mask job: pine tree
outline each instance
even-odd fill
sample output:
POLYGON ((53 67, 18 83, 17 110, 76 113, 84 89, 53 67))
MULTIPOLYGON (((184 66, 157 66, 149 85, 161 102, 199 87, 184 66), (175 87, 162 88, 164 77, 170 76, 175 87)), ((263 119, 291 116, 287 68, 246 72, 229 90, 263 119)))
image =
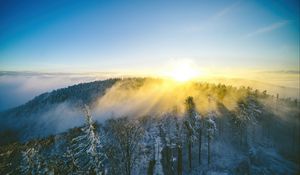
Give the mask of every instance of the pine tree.
POLYGON ((196 116, 195 125, 195 129, 197 133, 198 145, 198 153, 199 165, 201 165, 201 161, 202 145, 202 116, 197 113, 196 116))
POLYGON ((69 174, 75 172, 76 172, 80 169, 79 168, 76 163, 73 151, 72 151, 71 147, 68 147, 66 151, 63 156, 65 158, 64 163, 64 171, 69 174))
POLYGON ((103 140, 101 140, 102 142, 100 142, 99 136, 94 126, 94 123, 91 117, 88 106, 84 105, 85 121, 85 126, 80 130, 82 131, 80 135, 72 139, 72 143, 69 149, 73 152, 69 153, 71 160, 71 161, 73 168, 78 170, 79 171, 83 171, 84 173, 88 173, 103 174, 104 172, 104 163, 105 155, 102 151, 102 145, 103 140))
POLYGON ((213 138, 217 129, 216 126, 216 124, 214 120, 215 114, 212 112, 211 111, 207 117, 206 122, 206 133, 208 142, 207 145, 208 146, 207 148, 208 160, 207 158, 208 162, 208 165, 210 165, 211 161, 211 141, 213 138))
MULTIPOLYGON (((184 122, 187 133, 187 137, 188 141, 187 146, 188 144, 188 153, 189 171, 193 170, 192 169, 192 149, 193 141, 194 141, 196 137, 195 135, 198 131, 201 134, 200 126, 197 112, 196 111, 195 104, 193 98, 194 97, 188 97, 185 102, 187 117, 185 121, 184 122)), ((201 137, 202 136, 198 137, 201 138, 201 137)))
POLYGON ((45 164, 42 157, 39 152, 40 148, 40 146, 38 145, 34 145, 36 146, 30 147, 24 151, 22 151, 22 155, 21 159, 22 159, 20 167, 20 172, 23 174, 42 174, 50 171, 45 166, 45 164))
POLYGON ((177 154, 178 158, 177 159, 177 175, 182 175, 183 167, 183 163, 182 146, 182 137, 183 139, 182 135, 183 131, 182 133, 183 128, 182 130, 182 125, 181 121, 177 120, 176 125, 176 140, 177 154))
POLYGON ((162 154, 162 160, 163 170, 164 174, 174 174, 174 160, 176 159, 173 154, 173 149, 176 149, 176 121, 177 117, 175 113, 174 112, 164 115, 160 120, 160 136, 162 140, 163 145, 162 154))

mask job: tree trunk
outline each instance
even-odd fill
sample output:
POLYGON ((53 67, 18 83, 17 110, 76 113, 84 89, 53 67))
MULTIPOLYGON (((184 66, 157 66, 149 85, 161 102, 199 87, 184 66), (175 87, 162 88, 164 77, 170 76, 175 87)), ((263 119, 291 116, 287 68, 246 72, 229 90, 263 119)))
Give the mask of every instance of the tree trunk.
POLYGON ((127 160, 126 165, 127 163, 126 167, 127 175, 131 175, 131 167, 130 169, 131 165, 131 158, 129 148, 127 145, 126 150, 127 156, 127 160))
POLYGON ((174 174, 174 172, 172 170, 172 151, 170 147, 169 146, 165 146, 163 150, 162 151, 162 160, 163 170, 164 174, 174 174))
POLYGON ((188 158, 189 170, 191 173, 192 165, 192 136, 193 132, 192 134, 192 129, 191 129, 189 124, 186 120, 185 123, 187 130, 188 144, 187 142, 188 152, 188 158))
POLYGON ((178 173, 176 174, 181 175, 182 175, 182 148, 179 146, 177 146, 178 155, 177 166, 177 171, 178 173))
POLYGON ((188 146, 188 153, 189 167, 189 172, 191 172, 192 166, 192 146, 191 137, 189 137, 188 146))
POLYGON ((210 136, 208 136, 208 165, 210 165, 210 158, 211 160, 210 153, 210 136))
POLYGON ((149 167, 148 165, 147 175, 153 175, 154 171, 155 163, 155 159, 153 159, 149 161, 149 167))
POLYGON ((198 137, 199 143, 199 148, 198 152, 199 160, 199 165, 201 165, 201 157, 202 143, 202 132, 200 129, 199 134, 199 139, 198 137))

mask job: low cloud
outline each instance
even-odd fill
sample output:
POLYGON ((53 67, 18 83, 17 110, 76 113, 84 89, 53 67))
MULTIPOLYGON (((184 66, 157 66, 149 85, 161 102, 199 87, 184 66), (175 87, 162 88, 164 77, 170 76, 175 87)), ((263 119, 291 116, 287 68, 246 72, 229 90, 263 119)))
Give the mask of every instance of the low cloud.
POLYGON ((222 88, 217 88, 216 85, 185 83, 178 83, 170 80, 148 79, 143 82, 129 80, 125 80, 120 82, 107 91, 107 93, 96 102, 93 108, 95 112, 95 117, 101 119, 111 117, 117 117, 126 115, 131 116, 158 115, 176 110, 177 113, 184 114, 185 110, 185 101, 188 96, 192 96, 195 100, 196 108, 203 114, 205 114, 212 110, 217 111, 219 100, 230 110, 235 110, 238 100, 245 98, 246 94, 242 91, 233 90, 225 93, 221 93, 222 88))
POLYGON ((101 77, 84 75, 76 74, 60 74, 52 73, 54 74, 41 73, 19 72, 0 72, 0 111, 2 111, 25 103, 36 96, 42 93, 51 91, 55 89, 61 88, 80 83, 85 82, 93 81, 97 79, 101 79, 101 77))

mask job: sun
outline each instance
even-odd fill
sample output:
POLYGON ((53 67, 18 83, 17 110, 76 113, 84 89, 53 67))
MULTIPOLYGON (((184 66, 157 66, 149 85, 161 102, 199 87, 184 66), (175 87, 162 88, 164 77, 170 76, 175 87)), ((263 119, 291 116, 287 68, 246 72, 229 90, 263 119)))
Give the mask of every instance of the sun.
POLYGON ((176 81, 181 82, 186 82, 196 78, 200 75, 200 72, 196 69, 190 64, 187 62, 180 62, 178 63, 173 65, 171 69, 168 74, 169 77, 176 81))

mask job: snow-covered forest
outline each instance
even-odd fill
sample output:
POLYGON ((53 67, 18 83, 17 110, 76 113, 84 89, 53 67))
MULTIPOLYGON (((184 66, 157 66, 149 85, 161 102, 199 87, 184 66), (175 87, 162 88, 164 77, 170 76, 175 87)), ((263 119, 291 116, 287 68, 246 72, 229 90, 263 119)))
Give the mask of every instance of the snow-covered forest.
POLYGON ((221 174, 300 174, 300 118, 299 99, 281 98, 279 94, 271 95, 266 91, 260 91, 252 87, 237 87, 220 84, 211 84, 203 82, 195 82, 184 85, 178 85, 159 79, 137 78, 128 79, 112 79, 76 85, 40 95, 22 106, 5 111, 0 114, 1 127, 0 132, 0 174, 96 174, 129 175, 146 174, 150 175, 221 174))

